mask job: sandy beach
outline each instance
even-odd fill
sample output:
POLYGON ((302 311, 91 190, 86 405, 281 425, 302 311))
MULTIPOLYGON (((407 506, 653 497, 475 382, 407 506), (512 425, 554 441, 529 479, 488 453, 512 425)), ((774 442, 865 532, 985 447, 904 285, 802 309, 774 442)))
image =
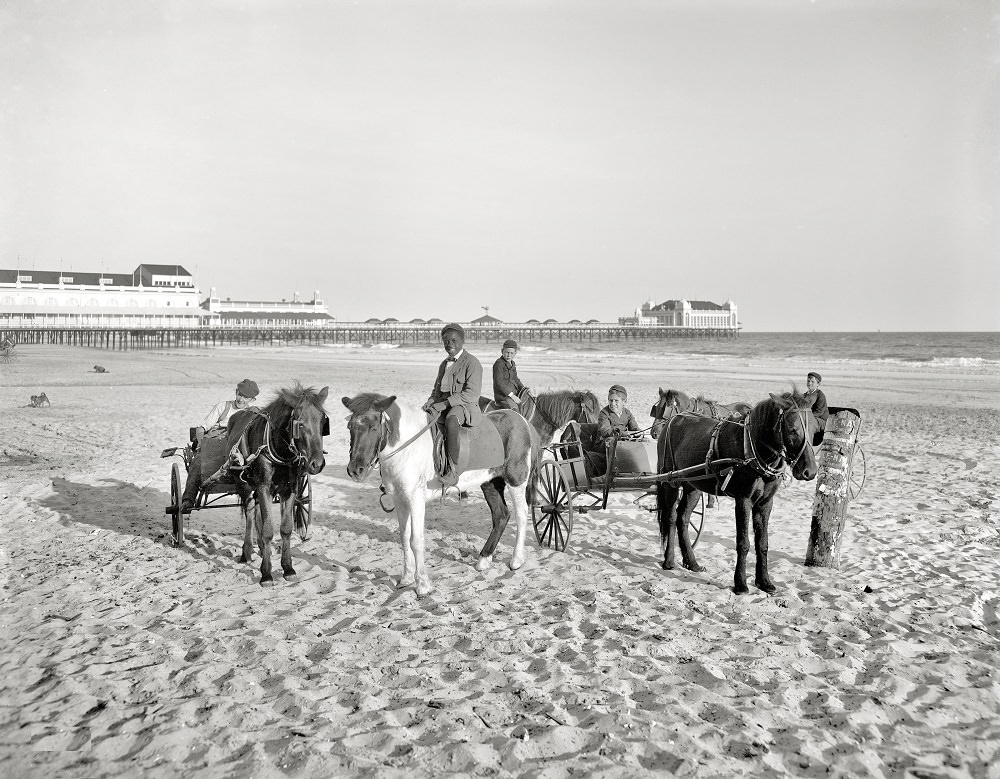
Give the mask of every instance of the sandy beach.
MULTIPOLYGON (((770 566, 777 594, 731 592, 735 555, 732 501, 708 513, 697 553, 706 572, 662 571, 655 517, 620 494, 606 510, 579 516, 566 554, 539 548, 529 528, 528 563, 516 573, 508 570, 514 528, 509 527, 490 571, 472 568, 490 527, 482 495, 431 502, 427 511, 427 560, 437 589, 427 598, 395 586, 402 568, 395 517, 380 510, 376 478, 357 485, 346 474, 348 442, 341 397, 374 390, 418 404, 427 396, 439 355, 421 350, 230 349, 127 352, 24 345, 13 363, 0 366, 0 570, 2 574, 0 772, 9 777, 602 776, 1000 777, 1000 383, 996 374, 964 369, 815 363, 831 405, 856 407, 862 413, 868 483, 850 509, 840 570, 804 567, 815 482, 793 484, 777 495, 770 525, 770 566), (327 469, 313 479, 313 528, 307 542, 292 536, 296 579, 261 588, 257 566, 237 563, 244 525, 237 509, 194 512, 184 548, 171 546, 168 516, 170 463, 159 452, 187 441, 187 432, 245 376, 260 383, 262 401, 293 380, 330 389, 327 469), (31 408, 28 399, 43 390, 52 407, 31 408)), ((660 386, 751 403, 805 378, 778 360, 624 360, 610 349, 600 357, 520 354, 520 376, 537 390, 578 387, 605 395, 610 383, 625 383, 636 418, 643 422, 660 386)), ((470 346, 486 365, 499 348, 470 346)))

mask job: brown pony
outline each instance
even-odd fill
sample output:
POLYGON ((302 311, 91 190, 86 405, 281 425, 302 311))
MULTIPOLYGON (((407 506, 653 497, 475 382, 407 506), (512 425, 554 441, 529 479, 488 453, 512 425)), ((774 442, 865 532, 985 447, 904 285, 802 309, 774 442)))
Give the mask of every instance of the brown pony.
POLYGON ((697 562, 688 535, 688 521, 702 491, 735 498, 737 560, 734 576, 734 592, 748 593, 745 565, 749 547, 749 524, 752 516, 756 556, 755 585, 767 593, 776 591, 768 572, 768 523, 774 496, 781 484, 786 462, 796 480, 812 480, 818 472, 811 442, 817 426, 808 401, 793 388, 792 393, 774 394, 760 402, 742 419, 717 419, 690 413, 680 413, 670 417, 658 439, 658 470, 660 474, 684 472, 676 477, 660 481, 657 486, 657 512, 663 556, 662 566, 666 571, 674 568, 674 528, 685 568, 694 571, 705 570, 697 562))
POLYGON ((261 559, 261 585, 272 585, 271 545, 274 529, 271 514, 272 498, 278 496, 280 504, 281 565, 286 579, 296 574, 291 561, 290 540, 294 525, 294 496, 306 474, 315 475, 324 469, 323 435, 328 433, 328 419, 323 405, 328 393, 328 386, 319 391, 296 383, 293 389, 281 389, 277 397, 262 409, 249 408, 233 414, 228 423, 226 445, 228 452, 237 446, 243 461, 229 466, 246 519, 245 534, 240 562, 250 562, 252 555, 251 518, 252 513, 261 559), (255 502, 257 511, 250 508, 255 502))
MULTIPOLYGON (((596 395, 588 390, 559 390, 551 392, 543 392, 532 398, 526 397, 526 393, 521 393, 522 404, 517 409, 537 432, 542 446, 548 446, 554 439, 555 435, 571 421, 583 423, 596 423, 600 410, 600 403, 596 395)), ((492 398, 480 397, 479 406, 485 412, 492 411, 498 408, 492 398)))
POLYGON ((744 402, 737 402, 729 404, 721 404, 716 401, 707 400, 699 394, 695 399, 680 391, 672 389, 666 390, 658 388, 659 398, 651 409, 650 414, 654 419, 651 431, 652 437, 658 438, 660 431, 672 415, 682 412, 689 412, 703 415, 718 419, 738 419, 746 415, 751 409, 751 405, 744 402))

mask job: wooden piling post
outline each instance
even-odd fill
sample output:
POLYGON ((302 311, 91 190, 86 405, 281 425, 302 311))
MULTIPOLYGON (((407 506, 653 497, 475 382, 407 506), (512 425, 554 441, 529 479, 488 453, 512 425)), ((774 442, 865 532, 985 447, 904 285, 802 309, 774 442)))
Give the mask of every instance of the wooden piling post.
POLYGON ((805 565, 810 566, 839 568, 842 537, 846 522, 846 514, 850 498, 850 471, 858 441, 861 420, 859 414, 852 409, 841 409, 827 420, 826 430, 820 452, 810 534, 805 565))

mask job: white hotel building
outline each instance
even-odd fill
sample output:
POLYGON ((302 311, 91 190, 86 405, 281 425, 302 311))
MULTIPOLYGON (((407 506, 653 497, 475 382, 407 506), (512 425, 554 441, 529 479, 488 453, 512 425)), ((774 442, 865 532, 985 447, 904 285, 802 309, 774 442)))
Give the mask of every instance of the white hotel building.
POLYGON ((682 300, 669 300, 656 305, 651 299, 635 310, 634 316, 619 317, 619 323, 623 325, 739 330, 737 306, 731 299, 720 305, 711 301, 682 300))
POLYGON ((209 321, 213 315, 201 307, 200 293, 191 275, 180 265, 141 265, 131 274, 62 271, 0 269, 0 329, 31 327, 114 327, 133 328, 156 327, 197 327, 209 321))

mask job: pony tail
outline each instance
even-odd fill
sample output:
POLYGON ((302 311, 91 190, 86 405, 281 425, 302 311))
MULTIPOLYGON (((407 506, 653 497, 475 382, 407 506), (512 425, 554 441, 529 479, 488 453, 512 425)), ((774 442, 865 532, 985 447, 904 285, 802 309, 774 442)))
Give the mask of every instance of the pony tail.
POLYGON ((664 506, 665 502, 663 493, 667 487, 662 482, 657 484, 656 494, 657 502, 657 521, 659 530, 660 542, 660 550, 661 554, 665 551, 667 544, 667 540, 671 531, 671 524, 669 515, 664 506))
POLYGON ((537 434, 534 429, 529 424, 529 431, 531 435, 531 460, 525 494, 527 503, 530 507, 535 501, 537 489, 537 482, 539 477, 540 447, 540 443, 537 434))

